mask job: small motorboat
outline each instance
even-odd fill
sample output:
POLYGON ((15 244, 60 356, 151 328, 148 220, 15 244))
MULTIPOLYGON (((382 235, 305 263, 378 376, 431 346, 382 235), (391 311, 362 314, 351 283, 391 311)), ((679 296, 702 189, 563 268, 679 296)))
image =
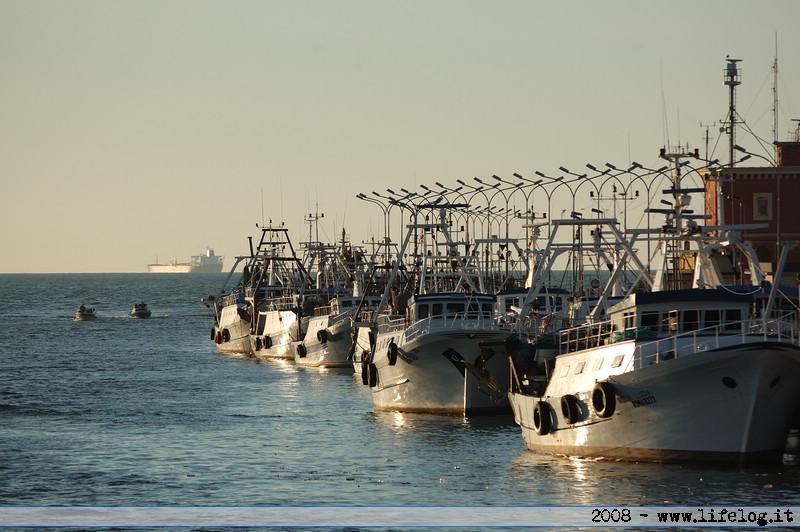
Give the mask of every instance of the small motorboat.
POLYGON ((142 302, 140 303, 136 303, 130 313, 130 316, 136 318, 149 318, 151 315, 151 311, 146 303, 142 302))
POLYGON ((75 314, 75 321, 85 321, 92 320, 96 319, 95 309, 86 307, 84 304, 81 304, 75 314))

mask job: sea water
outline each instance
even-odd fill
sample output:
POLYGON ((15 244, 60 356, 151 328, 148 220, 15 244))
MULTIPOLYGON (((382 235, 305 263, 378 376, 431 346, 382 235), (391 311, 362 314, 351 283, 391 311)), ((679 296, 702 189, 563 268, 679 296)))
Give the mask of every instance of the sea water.
POLYGON ((287 362, 263 362, 218 354, 210 337, 214 318, 200 298, 218 292, 225 275, 114 274, 0 275, 0 407, 0 506, 644 506, 677 505, 800 506, 800 464, 789 455, 781 466, 762 468, 590 461, 538 455, 527 450, 511 416, 461 417, 374 412, 369 391, 350 370, 327 371, 297 367, 287 362), (96 308, 96 321, 74 321, 74 312, 81 303, 96 308), (153 310, 151 319, 129 318, 132 305, 143 300, 153 310))

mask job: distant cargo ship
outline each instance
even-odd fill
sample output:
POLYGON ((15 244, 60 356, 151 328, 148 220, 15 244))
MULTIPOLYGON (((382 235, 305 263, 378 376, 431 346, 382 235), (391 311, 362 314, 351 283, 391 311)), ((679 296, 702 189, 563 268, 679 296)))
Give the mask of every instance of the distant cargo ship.
POLYGON ((222 270, 224 257, 215 255, 214 250, 208 247, 204 255, 192 256, 190 262, 180 263, 174 258, 169 264, 148 264, 148 272, 153 273, 220 273, 222 270))

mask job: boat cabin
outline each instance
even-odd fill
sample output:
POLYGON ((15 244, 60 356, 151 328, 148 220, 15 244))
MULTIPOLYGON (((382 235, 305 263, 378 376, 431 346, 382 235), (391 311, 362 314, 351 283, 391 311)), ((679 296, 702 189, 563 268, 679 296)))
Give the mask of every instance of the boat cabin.
MULTIPOLYGON (((563 311, 568 308, 569 302, 569 293, 566 289, 550 287, 552 288, 542 288, 531 304, 533 312, 540 314, 549 315, 563 311)), ((526 288, 500 290, 497 295, 498 311, 502 314, 506 314, 519 313, 529 291, 530 290, 526 288)))
POLYGON ((608 309, 613 333, 622 333, 625 339, 632 338, 641 338, 642 334, 656 336, 671 335, 707 329, 709 333, 741 333, 743 325, 750 317, 753 298, 748 294, 739 294, 723 289, 687 289, 656 292, 635 293, 608 309))
POLYGON ((429 318, 460 319, 477 319, 492 320, 494 316, 496 297, 488 294, 471 294, 452 292, 444 293, 420 294, 413 297, 408 308, 409 318, 411 323, 429 318))

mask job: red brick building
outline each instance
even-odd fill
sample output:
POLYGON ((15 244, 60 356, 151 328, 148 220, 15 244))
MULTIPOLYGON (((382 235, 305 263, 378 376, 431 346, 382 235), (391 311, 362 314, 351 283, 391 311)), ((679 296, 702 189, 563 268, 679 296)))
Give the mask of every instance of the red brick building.
MULTIPOLYGON (((800 241, 800 142, 778 142, 777 166, 723 168, 719 174, 706 174, 706 186, 705 209, 710 218, 705 223, 716 226, 719 222, 719 185, 722 184, 722 217, 725 224, 766 224, 766 228, 742 230, 742 238, 752 244, 765 271, 773 272, 782 250, 782 243, 789 241, 800 241)), ((785 269, 784 282, 794 283, 796 274, 800 271, 800 245, 790 253, 785 269)))

